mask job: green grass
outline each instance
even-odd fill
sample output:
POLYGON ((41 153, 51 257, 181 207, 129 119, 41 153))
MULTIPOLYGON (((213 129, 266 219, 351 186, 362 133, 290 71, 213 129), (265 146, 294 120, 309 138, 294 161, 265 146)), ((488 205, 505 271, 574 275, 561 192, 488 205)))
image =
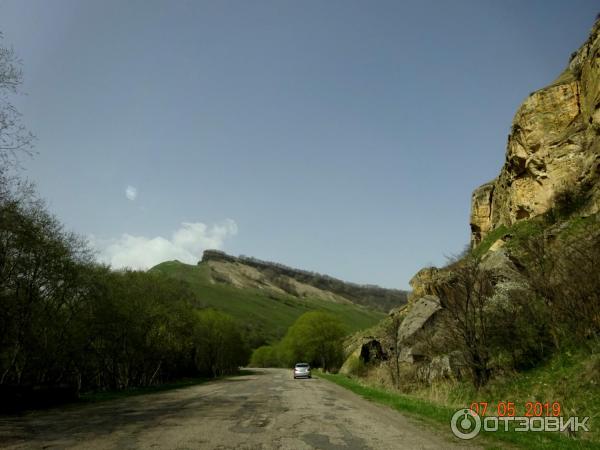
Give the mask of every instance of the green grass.
POLYGON ((319 310, 332 313, 346 325, 348 332, 352 332, 372 326, 386 316, 384 313, 371 310, 358 305, 336 303, 318 299, 304 298, 300 299, 289 295, 275 294, 261 291, 257 289, 242 289, 222 283, 213 283, 210 279, 208 266, 202 264, 198 265, 190 265, 175 261, 170 261, 155 266, 152 270, 179 279, 186 281, 197 294, 201 306, 214 308, 229 314, 243 323, 250 323, 254 325, 271 341, 279 340, 299 316, 308 311, 319 310))
POLYGON ((524 240, 541 233, 547 225, 544 222, 545 218, 540 216, 532 219, 519 221, 509 227, 502 225, 491 231, 486 235, 479 245, 472 250, 472 255, 476 257, 480 257, 484 255, 497 240, 509 234, 510 238, 505 246, 510 249, 519 248, 522 244, 524 240))
POLYGON ((525 241, 532 237, 542 234, 547 227, 544 216, 526 220, 515 223, 510 229, 511 238, 507 243, 507 248, 512 249, 516 249, 521 247, 525 241))
POLYGON ((590 432, 586 437, 598 441, 600 446, 600 434, 598 430, 600 423, 600 354, 597 350, 580 348, 564 351, 542 365, 533 369, 515 374, 506 375, 492 380, 481 390, 477 392, 468 384, 459 385, 449 396, 455 401, 495 401, 513 401, 517 407, 517 414, 525 414, 525 403, 530 402, 559 402, 564 416, 590 417, 592 425, 590 432))
POLYGON ((507 235, 511 236, 506 245, 508 249, 513 250, 520 248, 528 238, 542 234, 545 230, 555 228, 559 231, 558 235, 562 238, 572 238, 584 231, 586 226, 598 223, 598 213, 585 217, 574 215, 568 218, 556 219, 552 222, 551 212, 530 219, 519 221, 509 227, 501 225, 488 233, 477 247, 472 250, 471 254, 476 257, 482 257, 497 240, 507 235))
POLYGON ((489 232, 479 244, 471 251, 472 255, 476 257, 480 257, 484 255, 489 249, 495 241, 501 238, 508 233, 509 228, 501 224, 500 226, 489 232))
POLYGON ((591 225, 597 226, 599 214, 597 213, 586 217, 575 217, 567 222, 564 227, 560 234, 561 237, 566 238, 570 238, 575 237, 579 235, 587 229, 585 228, 591 225))
MULTIPOLYGON (((460 440, 452 436, 450 430, 450 420, 454 412, 461 407, 468 407, 469 401, 457 407, 438 404, 415 396, 397 393, 363 384, 356 380, 340 374, 328 374, 320 372, 314 372, 317 376, 337 384, 367 399, 387 406, 421 420, 440 429, 447 430, 448 436, 460 443, 460 440)), ((536 449, 600 449, 600 443, 587 440, 569 438, 557 433, 509 432, 483 432, 471 442, 482 445, 488 448, 506 448, 506 446, 519 448, 536 449)), ((510 399, 514 398, 509 396, 503 399, 510 399)))

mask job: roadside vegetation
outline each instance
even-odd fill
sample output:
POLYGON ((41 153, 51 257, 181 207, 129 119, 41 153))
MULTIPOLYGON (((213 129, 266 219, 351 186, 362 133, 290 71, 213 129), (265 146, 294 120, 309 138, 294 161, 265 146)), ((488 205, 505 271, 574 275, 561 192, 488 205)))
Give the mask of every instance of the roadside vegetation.
POLYGON ((307 362, 313 367, 319 367, 326 371, 337 371, 343 362, 343 352, 342 341, 347 332, 342 322, 334 316, 324 312, 315 311, 306 313, 299 318, 290 328, 282 340, 277 344, 260 347, 253 352, 250 363, 253 367, 291 367, 298 362, 307 362))
MULTIPOLYGON (((409 395, 372 385, 362 380, 344 375, 315 372, 315 375, 337 384, 367 399, 390 407, 424 422, 429 425, 449 433, 451 417, 457 409, 464 408, 465 404, 456 399, 457 403, 451 402, 441 402, 439 396, 434 399, 421 397, 417 395, 409 395)), ((576 439, 564 434, 552 433, 531 433, 517 432, 511 431, 486 432, 482 431, 479 437, 474 440, 475 445, 483 445, 485 449, 511 448, 544 449, 598 449, 597 441, 576 439)), ((471 402, 472 397, 462 396, 463 400, 471 402)))
POLYGON ((248 360, 249 350, 234 319, 223 313, 208 309, 198 309, 195 295, 185 283, 160 274, 125 270, 116 272, 93 262, 92 255, 84 242, 64 229, 32 192, 5 178, 1 180, 0 217, 0 385, 4 408, 75 398, 80 392, 127 389, 139 386, 151 386, 184 377, 213 377, 233 373, 248 360))

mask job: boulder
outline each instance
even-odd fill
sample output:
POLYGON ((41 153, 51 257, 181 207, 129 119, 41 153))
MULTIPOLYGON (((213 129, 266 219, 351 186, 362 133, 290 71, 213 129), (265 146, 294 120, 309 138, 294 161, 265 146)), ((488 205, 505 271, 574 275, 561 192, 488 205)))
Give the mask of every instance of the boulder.
POLYGON ((431 295, 427 295, 418 299, 412 304, 410 309, 400 326, 398 332, 398 340, 401 345, 406 344, 410 341, 431 322, 435 314, 442 309, 439 298, 431 295))

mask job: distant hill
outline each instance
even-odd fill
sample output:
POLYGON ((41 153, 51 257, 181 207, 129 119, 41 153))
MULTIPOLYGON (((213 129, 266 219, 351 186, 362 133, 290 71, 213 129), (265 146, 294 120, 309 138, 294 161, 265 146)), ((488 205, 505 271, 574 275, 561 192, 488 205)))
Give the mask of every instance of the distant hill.
POLYGON ((150 270, 187 282, 197 294, 201 306, 212 307, 232 315, 242 323, 253 346, 280 339, 295 320, 303 313, 313 310, 330 311, 342 320, 350 332, 370 327, 382 319, 388 308, 406 303, 405 291, 389 290, 374 286, 364 286, 346 283, 330 277, 244 257, 237 258, 218 251, 206 251, 201 262, 196 265, 185 264, 178 261, 170 261, 159 264, 150 270))
POLYGON ((407 291, 388 289, 373 285, 361 285, 344 281, 325 275, 314 272, 292 268, 278 263, 265 261, 245 256, 235 257, 220 251, 212 250, 206 250, 199 265, 207 265, 211 270, 211 275, 215 281, 242 287, 253 287, 286 293, 298 298, 314 297, 342 303, 349 302, 384 312, 400 306, 407 302, 407 291))

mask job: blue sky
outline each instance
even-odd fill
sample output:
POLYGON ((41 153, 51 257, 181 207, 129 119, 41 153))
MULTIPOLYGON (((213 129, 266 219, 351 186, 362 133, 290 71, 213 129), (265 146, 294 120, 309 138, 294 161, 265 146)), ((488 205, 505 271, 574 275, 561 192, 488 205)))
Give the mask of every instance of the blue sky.
POLYGON ((36 158, 24 160, 25 172, 66 227, 90 238, 101 259, 117 266, 145 267, 163 259, 198 260, 204 248, 213 247, 333 275, 350 281, 406 288, 410 277, 423 266, 443 264, 446 256, 459 252, 468 243, 470 194, 474 188, 496 176, 501 166, 511 119, 521 101, 531 92, 551 82, 565 68, 570 54, 585 40, 599 7, 594 1, 210 1, 126 1, 0 0, 0 29, 4 34, 4 44, 13 46, 23 61, 26 94, 15 99, 29 128, 38 136, 36 158))

